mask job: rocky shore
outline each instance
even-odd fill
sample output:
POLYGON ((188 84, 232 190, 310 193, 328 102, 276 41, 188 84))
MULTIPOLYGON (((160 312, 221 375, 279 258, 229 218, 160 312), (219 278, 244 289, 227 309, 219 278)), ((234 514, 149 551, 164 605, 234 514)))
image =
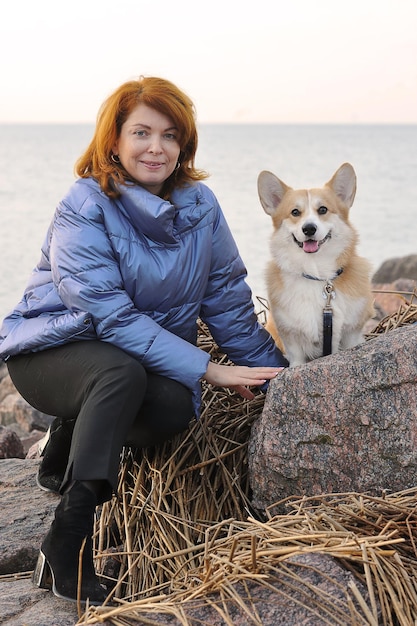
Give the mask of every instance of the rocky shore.
MULTIPOLYGON (((254 507, 275 515, 280 510, 272 508, 280 501, 329 493, 364 492, 379 496, 384 493, 414 488, 417 465, 417 410, 415 400, 417 377, 417 327, 414 323, 371 340, 349 351, 288 371, 271 385, 261 417, 254 424, 248 444, 248 455, 254 507)), ((38 465, 37 443, 47 429, 52 418, 33 409, 16 393, 4 363, 0 368, 0 622, 10 626, 74 626, 81 617, 75 605, 57 599, 49 592, 33 587, 30 576, 35 564, 40 543, 51 521, 58 497, 36 488, 35 478, 38 465)), ((258 616, 254 622, 268 626, 279 624, 313 626, 328 623, 326 616, 317 609, 317 597, 312 590, 310 601, 297 585, 289 596, 280 578, 270 582, 276 593, 252 580, 253 615, 258 616)), ((368 604, 368 612, 381 615, 381 607, 375 605, 365 585, 339 561, 322 551, 291 556, 285 564, 302 579, 306 588, 318 588, 336 603, 354 586, 368 604)), ((376 317, 366 330, 371 331, 378 321, 396 312, 404 301, 405 294, 414 292, 417 284, 417 255, 384 263, 374 277, 376 317)), ((228 623, 212 606, 191 603, 188 610, 194 624, 203 622, 218 626, 228 623)), ((180 625, 178 617, 155 613, 138 619, 126 616, 124 624, 146 623, 180 625)), ((235 626, 251 623, 243 610, 236 610, 233 620, 235 626)), ((109 625, 117 622, 104 619, 101 623, 109 625)))

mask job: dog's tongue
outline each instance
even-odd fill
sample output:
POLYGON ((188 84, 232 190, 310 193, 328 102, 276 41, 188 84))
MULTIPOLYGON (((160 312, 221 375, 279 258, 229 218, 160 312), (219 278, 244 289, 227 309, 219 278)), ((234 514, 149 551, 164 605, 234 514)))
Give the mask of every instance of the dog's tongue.
POLYGON ((314 240, 307 240, 303 242, 303 248, 304 252, 309 253, 313 253, 317 251, 319 246, 318 247, 318 242, 314 240))

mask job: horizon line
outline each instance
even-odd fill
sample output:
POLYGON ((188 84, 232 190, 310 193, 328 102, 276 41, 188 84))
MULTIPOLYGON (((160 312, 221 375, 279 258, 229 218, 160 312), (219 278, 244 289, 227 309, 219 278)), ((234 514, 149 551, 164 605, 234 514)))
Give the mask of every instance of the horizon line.
MULTIPOLYGON (((277 125, 329 125, 339 125, 356 126, 360 125, 389 126, 413 126, 417 125, 417 121, 241 121, 237 120, 229 121, 201 121, 197 120, 197 125, 277 125)), ((0 120, 0 126, 33 125, 43 125, 47 126, 58 125, 95 125, 96 121, 4 121, 0 120)))

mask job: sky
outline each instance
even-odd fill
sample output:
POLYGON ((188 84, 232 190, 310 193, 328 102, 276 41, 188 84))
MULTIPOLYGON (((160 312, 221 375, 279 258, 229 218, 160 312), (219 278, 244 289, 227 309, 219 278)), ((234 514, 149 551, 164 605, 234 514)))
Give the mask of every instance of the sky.
POLYGON ((417 1, 413 0, 263 0, 245 2, 241 0, 43 0, 17 0, 4 3, 0 25, 1 91, 0 106, 0 123, 92 123, 104 99, 122 83, 143 74, 161 76, 174 82, 190 96, 196 105, 198 122, 206 123, 417 123, 417 1))

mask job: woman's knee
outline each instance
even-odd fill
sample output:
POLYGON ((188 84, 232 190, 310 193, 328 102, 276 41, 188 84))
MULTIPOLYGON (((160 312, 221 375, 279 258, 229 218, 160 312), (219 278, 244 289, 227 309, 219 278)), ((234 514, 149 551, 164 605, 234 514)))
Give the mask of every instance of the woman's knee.
POLYGON ((127 443, 136 447, 144 447, 161 443, 186 430, 194 415, 194 409, 191 391, 180 383, 158 375, 149 374, 146 394, 140 410, 130 430, 127 443))
POLYGON ((89 386, 111 387, 129 390, 136 392, 142 389, 146 390, 147 378, 146 371, 141 363, 122 350, 111 344, 103 342, 87 342, 92 344, 86 348, 91 351, 89 362, 87 366, 85 374, 87 379, 89 379, 89 386))
POLYGON ((144 406, 152 407, 153 412, 160 415, 162 417, 167 415, 169 416, 178 415, 182 421, 191 419, 194 409, 193 410, 192 394, 190 390, 179 382, 173 380, 159 375, 149 374, 146 394, 144 402, 144 406))

